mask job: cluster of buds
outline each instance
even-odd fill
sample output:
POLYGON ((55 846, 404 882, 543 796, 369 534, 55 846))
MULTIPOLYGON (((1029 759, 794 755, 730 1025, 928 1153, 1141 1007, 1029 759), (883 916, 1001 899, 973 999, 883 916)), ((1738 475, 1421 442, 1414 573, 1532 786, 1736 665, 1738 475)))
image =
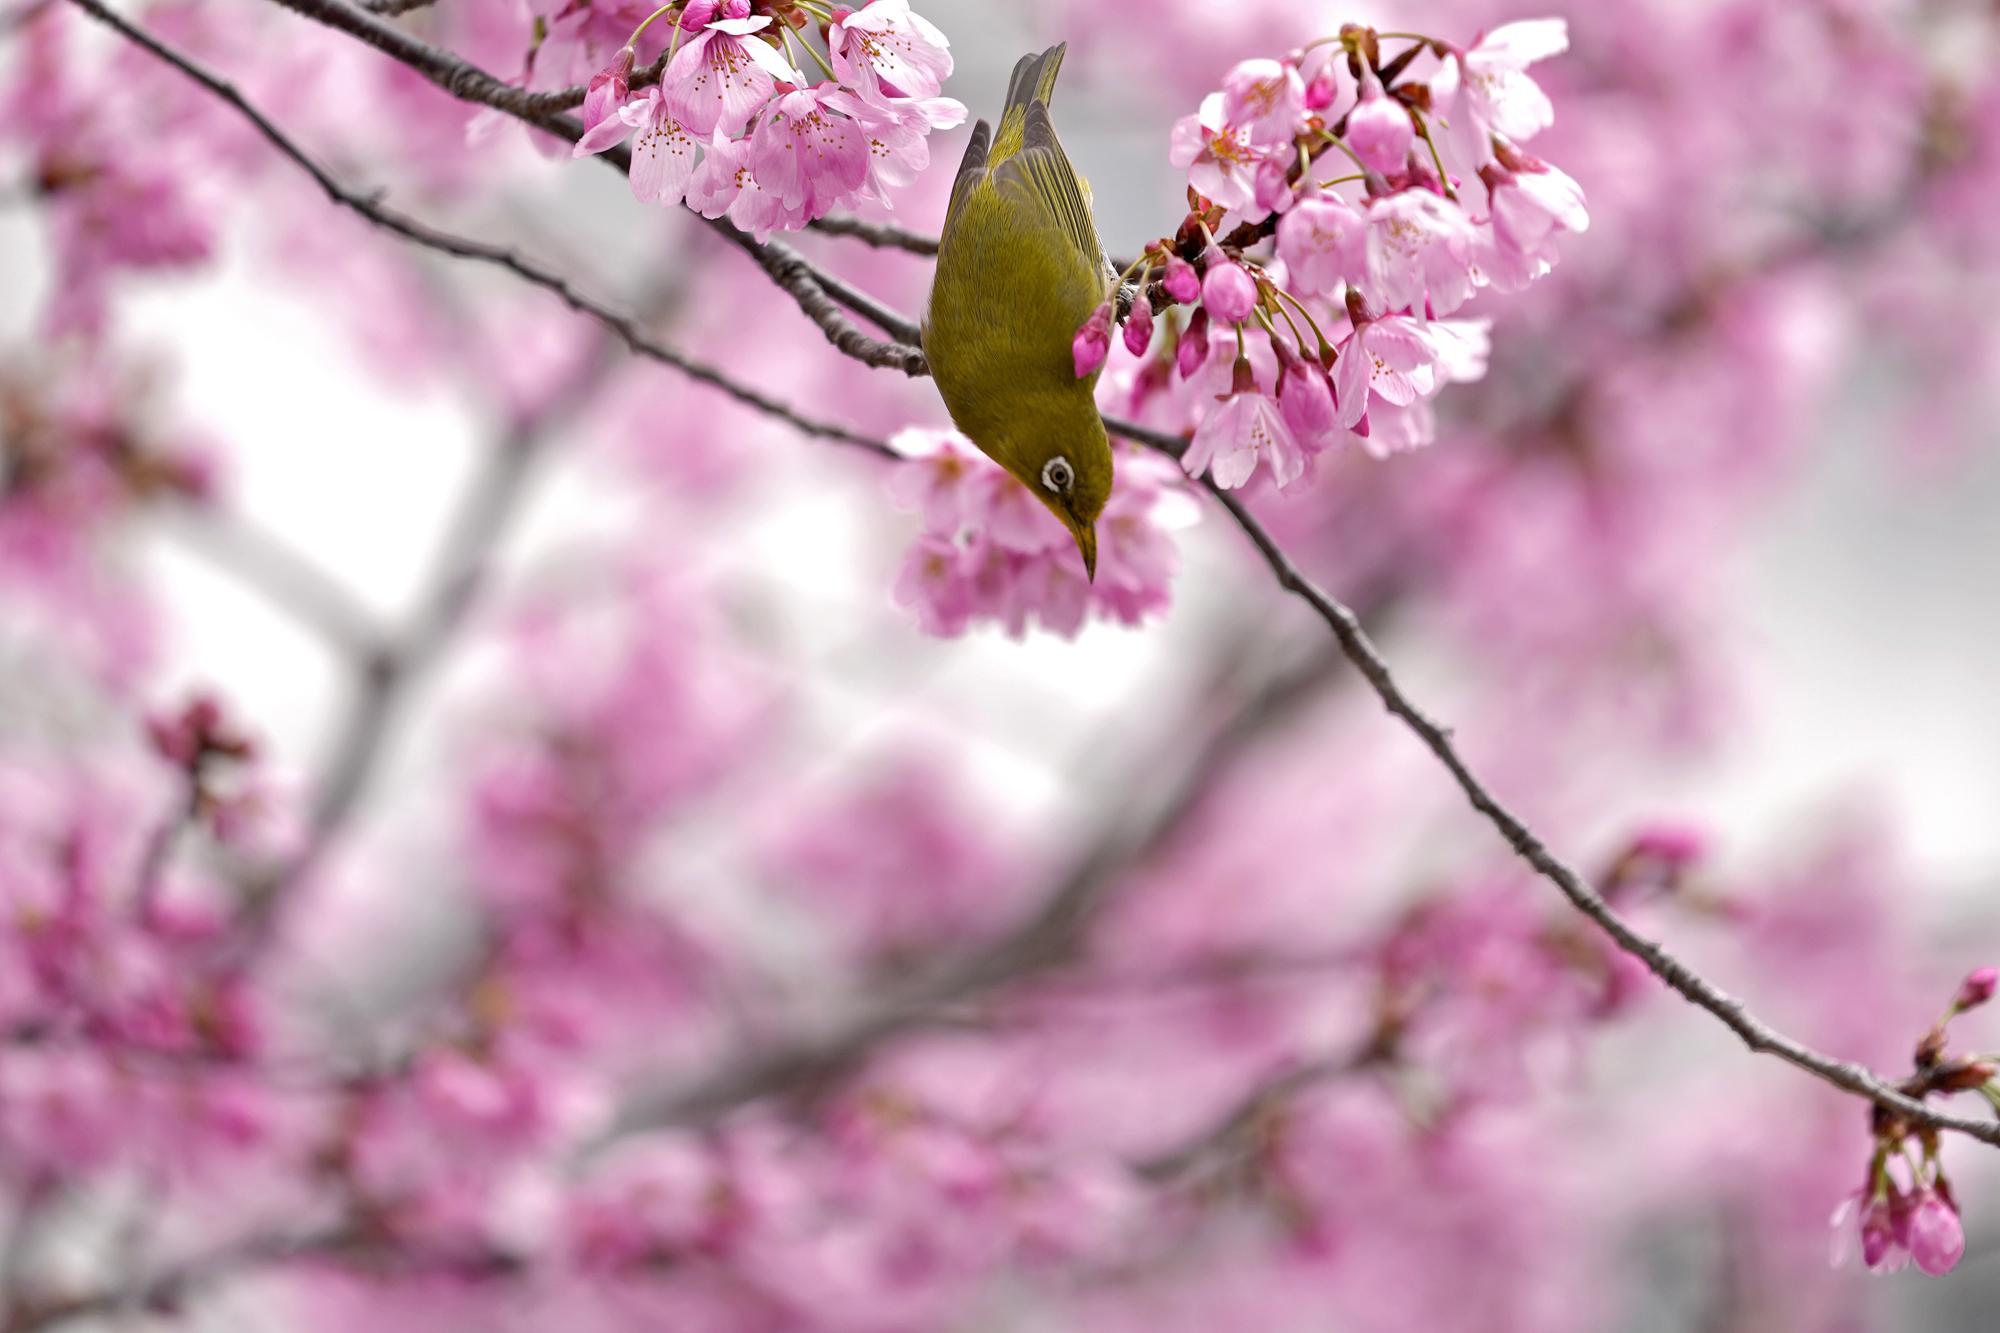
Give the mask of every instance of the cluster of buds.
POLYGON ((189 817, 226 841, 232 840, 256 812, 259 802, 254 790, 231 780, 239 769, 257 757, 255 741, 226 713, 213 695, 197 694, 178 710, 155 714, 146 720, 146 732, 154 752, 186 778, 189 817))
POLYGON ((671 207, 684 202, 708 218, 726 217, 760 237, 797 228, 859 198, 892 206, 892 191, 910 183, 929 165, 928 133, 963 122, 965 106, 938 94, 953 65, 945 35, 900 0, 874 0, 858 10, 806 0, 676 0, 651 14, 588 86, 576 156, 599 153, 632 138, 631 188, 638 199, 671 207), (672 31, 658 83, 633 90, 639 44, 654 21, 668 18, 672 31), (827 76, 815 84, 798 71, 801 52, 827 76))
MULTIPOLYGON (((1155 317, 1173 307, 1169 343, 1133 384, 1130 413, 1159 420, 1159 398, 1172 399, 1160 424, 1194 431, 1184 466, 1227 489, 1244 485, 1262 469, 1280 489, 1308 474, 1313 457, 1347 440, 1379 456, 1429 443, 1435 432, 1429 401, 1447 383, 1482 377, 1487 353, 1486 321, 1449 318, 1482 288, 1517 291, 1554 266, 1557 238, 1589 226, 1577 182, 1520 146, 1552 121, 1553 109, 1526 69, 1567 46, 1565 23, 1552 19, 1506 24, 1466 49, 1425 37, 1385 62, 1377 32, 1355 25, 1280 60, 1245 60, 1173 132, 1172 161, 1188 173, 1189 214, 1172 239, 1155 240, 1122 277, 1142 289, 1126 328, 1127 348, 1143 359, 1154 343, 1155 317), (1425 53, 1435 58, 1427 79, 1404 77, 1425 53), (1325 170, 1330 154, 1344 159, 1334 174, 1325 170)), ((1079 377, 1099 371, 1109 354, 1113 306, 1107 302, 1081 328, 1072 349, 1079 377)))
MULTIPOLYGON (((1895 1272, 1912 1263, 1922 1272, 1938 1276, 1954 1268, 1964 1254, 1965 1238, 1959 1207, 1941 1162, 1937 1130, 1912 1124, 1893 1111, 1878 1106, 1870 1113, 1873 1148, 1862 1186, 1840 1204, 1832 1219, 1836 1232, 1836 1263, 1857 1238, 1862 1262, 1870 1271, 1895 1272)), ((1946 1011, 1917 1043, 1914 1072, 1898 1089, 1919 1101, 1934 1093, 1979 1092, 2000 1111, 2000 1059, 1990 1054, 1956 1055, 1947 1052, 1948 1027, 1953 1019, 1990 1001, 2000 986, 2000 969, 1984 966, 1965 977, 1946 1011)))

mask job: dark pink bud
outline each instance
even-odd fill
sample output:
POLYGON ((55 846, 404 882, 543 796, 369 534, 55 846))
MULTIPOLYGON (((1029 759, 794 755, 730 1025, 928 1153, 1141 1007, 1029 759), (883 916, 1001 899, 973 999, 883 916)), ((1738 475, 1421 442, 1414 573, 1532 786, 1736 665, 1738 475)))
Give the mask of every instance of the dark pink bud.
POLYGON ((1134 301, 1125 323, 1123 336, 1126 347, 1135 356, 1143 356, 1151 345, 1154 320, 1150 306, 1142 293, 1134 301))
POLYGON ((1885 1199, 1871 1201, 1865 1205, 1860 1216, 1861 1255, 1864 1265, 1872 1271, 1893 1270, 1901 1267, 1902 1251, 1897 1239, 1895 1222, 1890 1203, 1885 1199))
POLYGON ((1167 262, 1163 285, 1168 294, 1178 303, 1185 304, 1194 302, 1201 295, 1201 283, 1192 266, 1177 256, 1170 256, 1167 262))
POLYGON ((1177 367, 1182 378, 1191 377, 1207 360, 1209 349, 1209 317, 1206 309, 1197 309, 1191 318, 1188 327, 1182 336, 1177 349, 1177 367))
POLYGON ((1938 1193, 1926 1190, 1909 1217, 1907 1244, 1916 1266, 1927 1275, 1940 1276, 1954 1268, 1964 1253, 1965 1239, 1961 1220, 1955 1208, 1938 1193))
POLYGON ((1954 1009, 1961 1012, 1982 1005, 1992 999, 2000 982, 2000 969, 1990 966, 1977 969, 1968 975, 1962 983, 1953 1002, 1954 1009))
POLYGON ((751 8, 749 0, 724 0, 722 7, 723 17, 729 19, 741 19, 750 17, 751 8))
POLYGON ((1112 307, 1108 301, 1095 309, 1076 334, 1072 344, 1073 363, 1076 377, 1080 379, 1093 374, 1102 368, 1108 354, 1112 307))
POLYGON ((1328 61, 1305 87, 1304 104, 1308 111, 1323 112, 1332 106, 1337 96, 1338 87, 1332 62, 1328 61))
POLYGON ((1203 305, 1217 322, 1233 325, 1247 319, 1256 305, 1257 291, 1255 280, 1239 265, 1216 253, 1211 255, 1201 287, 1203 305))
POLYGON ((718 0, 688 0, 680 18, 680 25, 684 31, 697 31, 707 27, 716 18, 718 7, 718 0))

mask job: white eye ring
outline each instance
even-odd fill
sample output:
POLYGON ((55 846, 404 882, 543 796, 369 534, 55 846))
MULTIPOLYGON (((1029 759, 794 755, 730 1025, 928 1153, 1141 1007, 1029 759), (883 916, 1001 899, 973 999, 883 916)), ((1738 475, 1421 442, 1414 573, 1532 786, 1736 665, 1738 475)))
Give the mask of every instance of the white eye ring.
POLYGON ((1041 473, 1041 480, 1044 488, 1055 494, 1066 494, 1071 488, 1074 478, 1073 468, 1065 457, 1058 456, 1049 460, 1044 466, 1041 473))

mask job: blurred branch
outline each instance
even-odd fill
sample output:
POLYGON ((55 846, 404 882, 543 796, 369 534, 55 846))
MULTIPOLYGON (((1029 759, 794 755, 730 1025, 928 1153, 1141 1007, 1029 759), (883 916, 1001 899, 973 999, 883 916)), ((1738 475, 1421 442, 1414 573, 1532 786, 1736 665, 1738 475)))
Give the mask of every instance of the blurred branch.
POLYGON ((253 887, 248 925, 253 941, 265 934, 282 898, 306 876, 347 821, 375 771, 395 709, 411 682, 450 640, 483 589, 495 550, 521 501, 530 469, 554 433, 592 398, 614 365, 606 343, 536 410, 522 416, 486 453, 483 465, 455 515, 441 555, 408 629, 362 663, 352 704, 336 730, 339 747, 319 786, 304 843, 290 859, 253 887))
POLYGON ((362 8, 373 14, 384 17, 393 17, 431 6, 437 0, 358 0, 362 8))
POLYGON ((1394 1059, 1394 1032, 1387 1028, 1356 1051, 1291 1064, 1266 1077, 1235 1102, 1215 1122, 1178 1145, 1134 1164, 1135 1173, 1155 1183, 1171 1180, 1212 1158, 1226 1154, 1267 1125, 1288 1101, 1315 1085, 1382 1067, 1394 1059))
POLYGON ((361 194, 342 185, 228 83, 140 28, 130 24, 96 0, 71 0, 75 5, 224 100, 250 121, 275 148, 313 178, 330 200, 406 240, 443 253, 500 267, 557 296, 569 307, 600 322, 635 352, 667 365, 809 435, 831 439, 894 456, 887 446, 842 426, 812 419, 649 336, 637 321, 583 296, 566 278, 506 248, 445 232, 382 204, 379 194, 361 194))
POLYGON ((290 1235, 263 1234, 144 1276, 82 1295, 18 1301, 12 1308, 11 1315, 0 1327, 0 1333, 29 1333, 79 1319, 109 1317, 129 1313, 170 1311, 199 1290, 259 1268, 337 1251, 353 1242, 352 1234, 341 1229, 290 1235))
MULTIPOLYGON (((1331 678, 1336 659, 1327 654, 1301 670, 1262 685, 1217 728, 1191 759, 1180 765, 1171 793, 1141 820, 1115 821, 1032 913, 990 943, 869 1004, 829 1032, 780 1043, 687 1084, 640 1092, 622 1107, 603 1139, 585 1152, 632 1133, 665 1125, 707 1123, 740 1104, 773 1094, 810 1088, 845 1073, 890 1038, 952 1022, 954 1006, 1073 960, 1092 921, 1112 894, 1122 874, 1156 855, 1178 835, 1190 817, 1233 770, 1233 762, 1282 723, 1331 678)), ((1141 766, 1122 790, 1143 790, 1164 765, 1154 762, 1141 766)))
POLYGON ((182 508, 173 530, 194 550, 265 597, 273 607, 299 620, 352 659, 361 660, 378 651, 381 634, 374 617, 337 580, 275 534, 264 529, 247 516, 210 504, 182 508))

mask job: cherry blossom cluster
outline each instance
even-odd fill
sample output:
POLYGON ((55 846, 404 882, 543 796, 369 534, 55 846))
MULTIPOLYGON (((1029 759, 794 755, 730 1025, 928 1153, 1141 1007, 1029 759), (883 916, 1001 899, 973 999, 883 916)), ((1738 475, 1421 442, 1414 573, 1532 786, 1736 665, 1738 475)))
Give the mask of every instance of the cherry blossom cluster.
POLYGON ((1021 638, 1032 624, 1064 637, 1073 637, 1092 614, 1134 626, 1166 609, 1179 559, 1169 532, 1191 520, 1191 505, 1173 488, 1174 470, 1157 458, 1129 450, 1115 454, 1116 484, 1097 526, 1099 547, 1095 582, 1087 579, 1069 533, 1034 496, 954 431, 907 430, 891 441, 905 456, 888 483, 892 497, 905 508, 921 512, 923 531, 907 554, 894 588, 896 601, 912 609, 926 632, 947 637, 962 635, 975 622, 992 621, 1021 638))
POLYGON ((964 121, 964 105, 938 94, 953 65, 945 36, 902 0, 871 0, 861 8, 743 0, 677 0, 648 16, 607 66, 592 77, 582 112, 586 130, 573 152, 583 157, 632 139, 631 189, 639 200, 670 207, 685 203, 708 218, 726 216, 761 239, 776 230, 792 230, 861 198, 892 207, 894 191, 913 182, 929 163, 928 134, 964 121), (673 32, 658 84, 632 91, 631 80, 646 29, 664 18, 673 32), (801 51, 827 76, 816 83, 798 71, 801 51), (816 29, 826 54, 809 44, 808 28, 816 29))
MULTIPOLYGON (((1187 172, 1191 211, 1173 239, 1154 242, 1124 276, 1157 282, 1134 303, 1123 334, 1134 363, 1113 375, 1113 400, 1142 421, 1193 432, 1184 467, 1226 489, 1244 486, 1260 473, 1282 490, 1308 475, 1318 454, 1349 441, 1378 457, 1429 443, 1436 432, 1430 401, 1448 383, 1478 379, 1485 370, 1487 319, 1454 317, 1481 288, 1514 293, 1553 268, 1560 238, 1588 228, 1582 191, 1572 179, 1522 146, 1553 121, 1553 105, 1526 71, 1568 45, 1562 19, 1507 23, 1467 47, 1405 34, 1405 51, 1384 63, 1382 35, 1356 25, 1281 60, 1244 60, 1172 132, 1172 161, 1187 172), (1426 79, 1404 75, 1426 53, 1436 66, 1426 79), (1155 316, 1174 310, 1159 336, 1155 316), (1250 254, 1275 239, 1275 254, 1250 254)), ((1108 302, 1078 331, 1073 351, 1079 377, 1106 362, 1115 308, 1108 302)))
MULTIPOLYGON (((1912 1125, 1892 1111, 1877 1107, 1871 1114, 1874 1143, 1862 1186, 1840 1203, 1831 1220, 1836 1232, 1835 1263, 1858 1249, 1862 1264, 1872 1272, 1897 1272, 1911 1263, 1933 1277, 1951 1271, 1965 1254, 1965 1236, 1958 1203, 1940 1157, 1937 1131, 1912 1125)), ((1952 1020, 1991 1001, 2000 985, 2000 970, 1989 966, 1975 970, 1964 979, 1943 1016, 1927 1031, 1915 1049, 1916 1072, 1901 1090, 1921 1100, 1934 1093, 1978 1092, 2000 1112, 2000 1054, 1951 1054, 1946 1047, 1952 1020)))

